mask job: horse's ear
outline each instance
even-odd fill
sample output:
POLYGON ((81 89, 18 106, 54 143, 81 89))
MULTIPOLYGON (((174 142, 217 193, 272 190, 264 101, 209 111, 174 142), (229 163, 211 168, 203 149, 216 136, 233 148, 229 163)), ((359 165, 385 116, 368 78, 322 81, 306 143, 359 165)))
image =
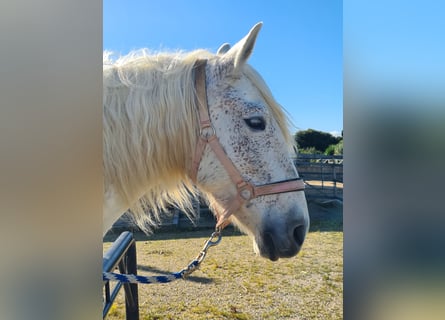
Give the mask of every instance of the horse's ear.
POLYGON ((225 54, 228 50, 229 52, 230 46, 230 44, 229 43, 225 43, 221 45, 217 51, 217 54, 220 55, 225 54))
POLYGON ((233 65, 235 72, 240 70, 241 66, 245 64, 252 52, 256 41, 257 36, 262 26, 262 22, 259 22, 252 28, 246 36, 237 43, 228 51, 224 54, 224 58, 228 58, 228 59, 232 60, 233 65))

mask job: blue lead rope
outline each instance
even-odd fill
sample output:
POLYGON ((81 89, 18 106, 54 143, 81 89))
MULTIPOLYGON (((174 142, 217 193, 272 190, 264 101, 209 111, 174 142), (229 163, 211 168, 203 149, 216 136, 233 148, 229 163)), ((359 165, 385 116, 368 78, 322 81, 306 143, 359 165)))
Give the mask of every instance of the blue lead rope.
POLYGON ((184 269, 179 272, 173 273, 168 275, 158 276, 143 276, 131 274, 124 274, 108 272, 103 272, 103 281, 118 281, 124 283, 141 283, 145 284, 160 283, 166 283, 171 282, 175 280, 181 279, 185 279, 187 275, 191 273, 199 267, 199 260, 193 260, 186 269, 184 269))
POLYGON ((157 276, 143 276, 131 274, 124 274, 109 272, 103 272, 103 282, 116 281, 124 283, 141 283, 145 284, 160 283, 166 283, 171 282, 175 280, 181 279, 185 279, 189 275, 199 268, 200 263, 203 261, 209 248, 218 244, 221 240, 221 231, 217 229, 205 243, 201 251, 197 257, 185 268, 178 272, 167 275, 157 276), (216 240, 212 239, 216 238, 216 240))
POLYGON ((159 276, 149 276, 151 277, 128 274, 122 274, 106 272, 103 272, 103 281, 118 281, 124 283, 142 283, 146 284, 159 283, 166 283, 182 278, 181 273, 172 273, 171 275, 159 276))

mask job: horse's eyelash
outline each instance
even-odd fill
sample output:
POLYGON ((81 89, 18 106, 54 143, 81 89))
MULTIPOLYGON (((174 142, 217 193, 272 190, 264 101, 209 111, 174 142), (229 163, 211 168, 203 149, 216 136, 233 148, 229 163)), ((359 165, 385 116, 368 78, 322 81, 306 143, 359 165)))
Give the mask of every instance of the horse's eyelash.
POLYGON ((253 130, 258 131, 262 131, 265 129, 266 125, 266 120, 261 116, 254 116, 256 117, 245 118, 244 120, 247 125, 253 130))

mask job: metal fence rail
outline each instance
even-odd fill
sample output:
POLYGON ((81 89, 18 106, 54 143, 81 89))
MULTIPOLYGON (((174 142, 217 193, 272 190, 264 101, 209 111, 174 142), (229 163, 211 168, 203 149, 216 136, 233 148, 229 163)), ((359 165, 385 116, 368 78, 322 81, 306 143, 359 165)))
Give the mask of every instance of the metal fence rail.
MULTIPOLYGON (((103 272, 112 272, 117 267, 119 268, 119 272, 123 274, 137 274, 136 245, 132 233, 126 231, 121 234, 103 256, 103 272)), ((139 320, 138 284, 134 283, 125 283, 117 282, 112 289, 108 280, 104 284, 104 297, 103 318, 105 319, 118 293, 123 285, 125 293, 126 317, 127 320, 139 320)))
POLYGON ((299 174, 307 184, 306 194, 307 198, 326 198, 343 199, 343 156, 332 156, 317 154, 299 154, 298 157, 294 161, 297 167, 299 174))

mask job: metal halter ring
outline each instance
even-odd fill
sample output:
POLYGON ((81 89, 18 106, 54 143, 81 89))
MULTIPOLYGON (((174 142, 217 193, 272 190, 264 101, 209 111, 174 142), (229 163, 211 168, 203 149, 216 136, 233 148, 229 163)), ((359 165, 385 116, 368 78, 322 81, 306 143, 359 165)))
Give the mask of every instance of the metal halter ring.
POLYGON ((206 141, 207 141, 211 138, 216 136, 216 131, 212 125, 210 124, 207 125, 200 128, 200 137, 206 141), (206 132, 208 131, 209 131, 207 135, 206 132))

